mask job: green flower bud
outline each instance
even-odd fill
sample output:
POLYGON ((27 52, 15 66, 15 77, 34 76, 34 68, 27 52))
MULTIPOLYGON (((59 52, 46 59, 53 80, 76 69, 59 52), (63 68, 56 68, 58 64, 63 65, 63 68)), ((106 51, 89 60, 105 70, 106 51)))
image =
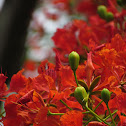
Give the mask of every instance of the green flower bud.
POLYGON ((85 104, 88 100, 87 93, 84 87, 80 86, 81 87, 77 87, 74 92, 74 96, 81 105, 85 104))
POLYGON ((76 71, 77 67, 78 68, 80 57, 78 53, 74 51, 72 51, 69 55, 69 63, 70 65, 72 70, 75 71, 76 71))
POLYGON ((101 92, 101 97, 103 101, 104 101, 107 105, 110 99, 110 93, 108 89, 106 88, 104 88, 101 92))
POLYGON ((105 6, 104 5, 100 5, 99 7, 98 5, 97 12, 101 18, 105 19, 106 18, 107 10, 105 6))
POLYGON ((106 16, 106 21, 108 22, 113 20, 114 18, 114 17, 113 13, 109 12, 108 12, 106 16))

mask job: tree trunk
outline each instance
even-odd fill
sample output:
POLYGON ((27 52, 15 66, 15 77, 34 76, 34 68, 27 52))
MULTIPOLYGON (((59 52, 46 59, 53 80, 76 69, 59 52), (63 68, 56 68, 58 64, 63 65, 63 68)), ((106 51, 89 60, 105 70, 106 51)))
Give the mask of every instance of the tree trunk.
POLYGON ((7 73, 7 75, 10 81, 10 77, 19 70, 22 64, 22 60, 24 52, 24 46, 26 38, 27 33, 27 29, 30 21, 33 9, 34 9, 37 2, 37 0, 5 0, 3 7, 0 13, 0 67, 2 68, 2 72, 5 73, 7 73))

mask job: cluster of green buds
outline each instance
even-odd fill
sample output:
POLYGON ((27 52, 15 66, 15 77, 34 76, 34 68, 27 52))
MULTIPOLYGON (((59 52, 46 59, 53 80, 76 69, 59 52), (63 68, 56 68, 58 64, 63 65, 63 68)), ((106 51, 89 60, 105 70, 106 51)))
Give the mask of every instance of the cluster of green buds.
MULTIPOLYGON (((92 82, 88 88, 87 84, 83 81, 79 81, 78 87, 75 89, 74 94, 74 95, 77 100, 81 105, 85 104, 88 100, 88 97, 90 97, 86 94, 91 94, 96 92, 92 92, 94 88, 98 85, 99 79, 100 81, 101 76, 99 76, 95 78, 92 82)), ((72 51, 69 55, 69 62, 70 66, 74 73, 77 70, 79 63, 80 58, 78 53, 74 51, 72 51)), ((101 92, 101 96, 102 100, 106 103, 107 106, 110 99, 110 95, 111 95, 108 89, 106 88, 104 88, 101 92)), ((102 12, 102 14, 100 13, 98 13, 102 15, 99 16, 104 17, 106 12, 106 7, 102 5, 101 6, 100 5, 98 9, 101 13, 102 12)), ((76 80, 78 79, 75 77, 76 80)), ((78 81, 75 81, 77 82, 78 82, 78 81)))
MULTIPOLYGON (((69 62, 70 66, 74 73, 75 79, 77 84, 77 88, 75 90, 74 95, 78 102, 83 106, 84 106, 87 101, 88 103, 88 98, 93 94, 97 93, 98 92, 93 92, 93 89, 97 86, 99 81, 101 77, 101 76, 96 77, 92 82, 90 85, 86 85, 88 84, 86 83, 82 80, 77 80, 76 73, 75 73, 78 67, 79 63, 80 57, 78 53, 74 51, 72 51, 69 55, 69 62)), ((87 72, 88 74, 88 71, 87 72)))
MULTIPOLYGON (((75 90, 74 95, 78 102, 83 106, 85 106, 85 105, 88 101, 89 97, 93 94, 97 93, 98 92, 93 92, 93 89, 97 86, 99 81, 101 77, 101 76, 96 77, 92 82, 90 85, 86 85, 88 84, 86 83, 82 80, 77 80, 76 73, 75 73, 78 67, 80 58, 78 53, 74 51, 72 51, 69 55, 69 62, 70 66, 74 73, 75 79, 77 84, 77 88, 75 90)), ((87 72, 88 74, 88 71, 87 72)))
MULTIPOLYGON (((75 79, 77 84, 77 88, 76 86, 74 93, 74 96, 78 102, 82 105, 83 108, 89 111, 90 111, 91 114, 99 120, 103 122, 108 125, 111 125, 109 124, 105 121, 105 120, 100 117, 95 113, 95 109, 93 110, 89 108, 91 107, 88 107, 89 102, 90 104, 90 99, 91 95, 98 94, 99 94, 99 91, 93 91, 93 90, 98 84, 101 78, 101 76, 97 76, 90 84, 91 85, 89 85, 82 80, 77 80, 76 73, 76 71, 78 67, 80 58, 78 53, 74 51, 69 54, 69 62, 70 66, 74 73, 75 79)), ((108 103, 110 99, 111 94, 109 90, 106 88, 104 88, 101 92, 100 90, 102 101, 97 105, 96 109, 102 102, 103 101, 104 101, 107 107, 112 120, 113 124, 116 125, 115 121, 113 119, 111 112, 109 108, 108 103)), ((105 18, 104 17, 104 15, 106 15, 104 11, 103 11, 104 6, 102 6, 102 11, 101 17, 105 18)))
POLYGON ((100 17, 108 22, 112 21, 114 18, 114 16, 112 12, 107 12, 107 10, 106 6, 102 5, 99 5, 97 9, 97 13, 98 13, 100 17))
POLYGON ((74 92, 74 96, 78 102, 82 105, 85 105, 88 100, 87 93, 84 87, 80 85, 78 85, 78 81, 76 77, 76 73, 75 73, 78 67, 80 59, 80 57, 78 53, 74 51, 72 51, 69 55, 69 62, 70 66, 74 73, 76 82, 77 84, 77 86, 74 92))

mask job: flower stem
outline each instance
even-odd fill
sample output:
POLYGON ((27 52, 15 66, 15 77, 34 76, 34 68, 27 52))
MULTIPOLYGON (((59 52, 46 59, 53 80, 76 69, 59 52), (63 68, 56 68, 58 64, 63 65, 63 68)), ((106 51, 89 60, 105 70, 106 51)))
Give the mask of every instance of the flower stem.
POLYGON ((53 115, 64 115, 66 113, 53 113, 49 111, 51 110, 48 110, 48 115, 47 113, 48 116, 53 115))
POLYGON ((60 100, 60 102, 62 102, 65 106, 71 110, 74 110, 68 106, 63 100, 60 100))
MULTIPOLYGON (((115 110, 113 113, 110 114, 113 115, 119 110, 115 110)), ((111 116, 109 115, 105 118, 103 119, 106 120, 111 116)))
POLYGON ((91 117, 84 125, 84 126, 88 126, 86 125, 94 119, 94 117, 91 117))
POLYGON ((4 112, 0 113, 0 117, 3 117, 3 114, 7 111, 2 111, 4 112))
POLYGON ((85 111, 87 112, 82 112, 82 114, 89 114, 91 112, 89 111, 85 111))
POLYGON ((77 86, 79 86, 78 83, 77 76, 76 75, 76 71, 72 71, 74 72, 74 75, 77 86))
POLYGON ((106 124, 110 126, 110 124, 108 124, 105 120, 100 117, 92 110, 87 106, 87 103, 85 106, 87 110, 91 112, 91 114, 95 116, 95 117, 99 119, 106 124))
POLYGON ((93 111, 95 111, 103 101, 103 99, 100 103, 99 101, 99 104, 95 107, 93 111))
POLYGON ((114 125, 115 126, 116 126, 116 124, 113 118, 109 107, 107 103, 106 105, 107 107, 111 118, 114 125))
MULTIPOLYGON (((85 122, 84 126, 85 126, 91 121, 95 118, 93 117, 92 117, 86 122, 85 122)), ((95 112, 95 111, 103 101, 103 99, 94 109, 93 111, 95 112)), ((83 114, 90 113, 92 112, 89 111, 85 111, 87 112, 82 112, 83 114)), ((97 118, 100 122, 102 121, 97 118)))

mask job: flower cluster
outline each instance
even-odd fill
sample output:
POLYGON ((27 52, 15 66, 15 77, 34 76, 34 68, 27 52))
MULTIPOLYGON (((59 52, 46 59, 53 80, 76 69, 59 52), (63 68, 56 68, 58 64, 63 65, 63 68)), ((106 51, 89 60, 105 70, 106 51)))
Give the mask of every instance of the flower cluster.
POLYGON ((73 6, 77 9, 77 11, 85 14, 87 18, 88 22, 83 20, 75 19, 63 27, 57 30, 52 38, 55 44, 54 52, 56 52, 55 61, 55 65, 47 60, 41 62, 38 68, 38 76, 31 78, 32 77, 26 78, 23 74, 23 69, 16 74, 11 78, 9 90, 5 83, 7 78, 4 74, 0 73, 0 88, 1 92, 0 96, 0 100, 5 102, 5 108, 6 116, 1 112, 1 122, 6 126, 112 126, 110 125, 119 126, 126 126, 126 54, 126 24, 125 20, 126 12, 126 4, 125 0, 109 0, 103 1, 97 0, 84 0, 77 2, 77 7, 74 0, 53 0, 53 4, 57 5, 57 7, 62 4, 64 5, 62 9, 66 9, 70 13, 73 6))

